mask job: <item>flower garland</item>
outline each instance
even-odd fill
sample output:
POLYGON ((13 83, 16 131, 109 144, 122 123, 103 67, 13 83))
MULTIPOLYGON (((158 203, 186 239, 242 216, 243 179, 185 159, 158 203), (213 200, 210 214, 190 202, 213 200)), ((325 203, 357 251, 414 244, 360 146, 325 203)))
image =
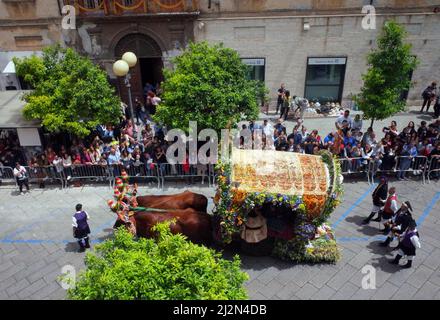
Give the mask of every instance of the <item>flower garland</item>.
POLYGON ((230 176, 231 174, 231 166, 227 163, 219 163, 216 168, 219 173, 217 178, 218 190, 214 199, 215 205, 214 214, 220 218, 221 235, 223 242, 228 243, 232 242, 232 236, 240 231, 241 225, 246 221, 248 213, 255 208, 257 208, 269 203, 274 206, 290 208, 294 212, 305 212, 306 209, 301 196, 293 195, 285 195, 261 192, 249 193, 241 189, 231 186, 230 176))
POLYGON ((114 196, 115 200, 108 200, 107 203, 113 212, 115 212, 121 217, 125 216, 132 215, 134 210, 139 206, 136 200, 137 190, 137 183, 132 186, 129 185, 129 177, 126 171, 124 169, 121 173, 121 178, 115 178, 114 196))
POLYGON ((295 223, 294 238, 289 240, 276 239, 274 249, 272 254, 282 259, 300 262, 335 262, 341 257, 332 229, 325 223, 340 201, 340 196, 343 194, 340 165, 329 152, 322 152, 321 156, 329 169, 331 185, 322 214, 318 217, 314 217, 307 213, 308 204, 311 200, 301 196, 293 195, 285 195, 261 192, 247 192, 234 186, 230 179, 232 166, 228 163, 219 163, 216 167, 218 174, 217 178, 218 188, 214 201, 215 205, 214 214, 220 225, 220 238, 226 244, 231 242, 234 235, 238 234, 242 225, 246 221, 248 213, 253 209, 268 203, 276 207, 284 206, 290 208, 295 216, 295 223))
POLYGON ((322 159, 327 165, 329 169, 331 184, 332 187, 329 191, 329 196, 326 201, 322 214, 314 220, 314 225, 318 226, 326 222, 334 211, 337 206, 341 203, 341 198, 343 194, 341 167, 339 161, 330 152, 326 151, 321 151, 320 154, 322 159))

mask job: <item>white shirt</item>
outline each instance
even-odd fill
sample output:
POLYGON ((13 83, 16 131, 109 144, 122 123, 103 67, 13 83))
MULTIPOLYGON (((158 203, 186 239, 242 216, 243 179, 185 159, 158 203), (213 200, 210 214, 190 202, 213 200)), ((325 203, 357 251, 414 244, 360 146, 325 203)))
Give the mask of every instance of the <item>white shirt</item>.
POLYGON ((53 161, 53 165, 54 165, 58 173, 62 172, 63 170, 63 160, 60 158, 55 158, 53 161))
POLYGON ((274 131, 274 129, 270 123, 267 123, 267 125, 263 125, 263 132, 266 136, 273 135, 274 131))
MULTIPOLYGON (((414 246, 415 247, 420 249, 421 247, 421 245, 419 237, 417 235, 413 235, 410 239, 411 242, 414 246)), ((401 239, 403 239, 407 233, 407 231, 405 231, 401 236, 400 235, 401 239)), ((418 230, 413 230, 416 231, 418 230)))
POLYGON ((390 209, 394 212, 392 213, 396 213, 398 209, 397 202, 396 200, 392 200, 390 205, 390 209))
POLYGON ((25 173, 27 172, 25 168, 22 166, 20 166, 18 170, 16 167, 15 167, 13 171, 14 176, 19 179, 21 179, 25 178, 25 173))
POLYGON ((153 97, 151 100, 152 105, 156 106, 161 102, 161 98, 157 97, 153 97))
POLYGON ((349 115, 347 118, 343 115, 341 115, 341 116, 337 118, 336 123, 339 126, 343 124, 341 123, 345 120, 346 120, 350 128, 353 126, 353 121, 351 117, 349 115))

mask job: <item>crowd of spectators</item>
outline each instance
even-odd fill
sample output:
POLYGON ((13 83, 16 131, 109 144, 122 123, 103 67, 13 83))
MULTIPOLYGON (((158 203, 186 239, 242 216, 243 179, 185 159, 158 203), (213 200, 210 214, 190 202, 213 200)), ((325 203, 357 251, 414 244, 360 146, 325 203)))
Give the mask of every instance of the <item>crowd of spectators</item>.
MULTIPOLYGON (((356 158, 353 167, 359 169, 373 161, 380 170, 390 171, 398 164, 398 180, 407 180, 406 174, 411 165, 413 159, 418 156, 424 156, 437 163, 440 155, 440 118, 430 123, 423 121, 417 126, 411 120, 404 129, 399 131, 396 121, 391 121, 390 125, 383 128, 380 134, 369 127, 364 131, 361 116, 357 115, 353 118, 349 115, 351 111, 347 110, 335 120, 335 130, 321 137, 316 129, 309 132, 301 120, 294 126, 292 132, 288 132, 281 119, 273 126, 268 120, 264 120, 263 125, 256 124, 252 121, 247 125, 242 125, 242 130, 249 129, 253 134, 250 142, 242 138, 240 144, 240 148, 253 148, 258 145, 267 150, 275 150, 311 154, 315 154, 324 149, 328 150, 340 158, 356 158), (401 160, 396 163, 398 156, 401 160)), ((438 178, 438 172, 434 172, 434 178, 438 178)))
MULTIPOLYGON (((291 132, 287 132, 283 119, 279 119, 275 125, 266 120, 261 124, 252 121, 247 125, 242 125, 242 129, 249 129, 252 134, 250 145, 242 138, 240 144, 240 148, 251 148, 258 147, 267 150, 276 150, 309 154, 317 154, 321 149, 326 149, 341 158, 356 158, 356 170, 374 161, 381 170, 389 170, 395 166, 397 156, 405 156, 398 163, 398 179, 407 179, 406 171, 411 165, 411 157, 424 156, 437 161, 440 155, 440 118, 429 124, 423 120, 417 127, 412 120, 400 133, 396 121, 391 121, 390 125, 382 129, 380 135, 371 128, 364 129, 363 122, 359 114, 352 118, 347 110, 335 120, 335 130, 321 137, 317 129, 309 131, 300 119, 291 132)), ((27 163, 31 168, 51 166, 59 173, 63 172, 69 181, 76 165, 97 165, 101 166, 118 165, 126 168, 137 167, 143 167, 149 174, 156 166, 162 170, 162 164, 167 164, 166 151, 169 145, 173 143, 165 140, 166 128, 152 122, 148 112, 146 116, 135 122, 124 116, 118 125, 99 126, 92 136, 86 140, 74 139, 68 147, 62 144, 55 144, 48 147, 42 153, 36 154, 27 163)), ((2 157, 3 165, 15 166, 15 162, 20 161, 14 158, 6 161, 2 157)), ((4 151, 4 146, 14 145, 2 139, 0 143, 0 151, 4 151)), ((438 172, 435 172, 433 178, 438 178, 438 172)))
POLYGON ((20 162, 23 163, 24 157, 23 153, 20 146, 19 139, 17 133, 13 130, 8 130, 4 129, 0 131, 0 166, 15 167, 16 162, 20 162))

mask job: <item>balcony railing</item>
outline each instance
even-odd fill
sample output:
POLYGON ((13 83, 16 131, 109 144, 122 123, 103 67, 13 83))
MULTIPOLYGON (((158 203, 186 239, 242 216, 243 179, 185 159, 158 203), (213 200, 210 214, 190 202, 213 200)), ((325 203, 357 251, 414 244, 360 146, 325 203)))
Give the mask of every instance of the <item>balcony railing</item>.
POLYGON ((137 14, 149 14, 172 13, 178 13, 199 12, 199 0, 63 0, 64 5, 70 5, 75 7, 77 15, 83 16, 94 15, 114 15, 137 14))

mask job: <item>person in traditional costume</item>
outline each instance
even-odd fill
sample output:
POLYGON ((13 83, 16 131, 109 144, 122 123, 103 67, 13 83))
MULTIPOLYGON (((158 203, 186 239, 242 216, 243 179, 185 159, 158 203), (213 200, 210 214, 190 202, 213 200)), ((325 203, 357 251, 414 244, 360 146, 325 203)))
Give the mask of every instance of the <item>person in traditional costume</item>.
POLYGON ((88 220, 90 219, 89 215, 86 211, 82 210, 82 204, 76 204, 76 213, 72 216, 73 235, 77 240, 80 247, 78 252, 84 252, 86 248, 90 248, 89 235, 91 233, 90 228, 88 224, 88 220))
POLYGON ((416 249, 421 247, 419 236, 419 234, 416 228, 416 223, 413 219, 409 225, 407 229, 400 237, 401 240, 397 248, 398 252, 394 260, 390 261, 391 265, 392 264, 398 265, 401 258, 405 256, 407 257, 407 263, 401 267, 406 268, 411 268, 413 260, 416 254, 416 249))
MULTIPOLYGON (((365 219, 363 221, 364 224, 368 224, 373 217, 380 212, 381 209, 384 205, 386 201, 388 192, 388 182, 386 178, 381 176, 379 184, 373 192, 372 197, 373 203, 373 207, 371 211, 371 214, 365 219)), ((378 218, 377 218, 372 221, 381 221, 381 217, 379 215, 378 218)))
POLYGON ((383 208, 378 214, 378 218, 373 220, 380 222, 383 218, 384 220, 385 218, 386 222, 385 224, 390 222, 393 217, 394 217, 396 212, 398 211, 397 199, 396 188, 392 186, 389 190, 387 199, 383 208))
POLYGON ((387 236, 386 240, 380 243, 381 246, 386 247, 393 241, 395 236, 400 236, 406 230, 413 219, 412 216, 412 207, 409 201, 405 201, 401 206, 402 207, 398 210, 393 218, 385 223, 385 228, 384 233, 386 232, 387 236))

